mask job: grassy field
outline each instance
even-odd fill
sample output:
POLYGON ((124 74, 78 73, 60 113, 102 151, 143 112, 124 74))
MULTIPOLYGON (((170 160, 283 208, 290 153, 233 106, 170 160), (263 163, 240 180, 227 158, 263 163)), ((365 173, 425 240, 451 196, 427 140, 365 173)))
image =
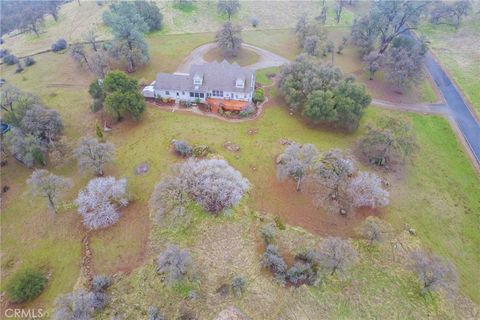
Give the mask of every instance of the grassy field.
MULTIPOLYGON (((171 298, 175 303, 181 300, 191 285, 207 297, 194 305, 207 317, 232 300, 217 301, 212 291, 222 278, 246 271, 250 283, 254 283, 247 296, 238 302, 241 307, 260 317, 268 314, 273 319, 295 315, 303 317, 299 305, 291 302, 282 308, 278 301, 303 301, 308 315, 321 314, 331 318, 388 317, 392 314, 414 318, 427 316, 449 318, 467 311, 458 310, 464 301, 451 305, 438 297, 431 303, 418 298, 411 274, 382 255, 364 251, 359 241, 355 243, 362 252, 363 262, 355 269, 353 278, 346 282, 332 281, 324 290, 302 288, 297 290, 280 288, 273 283, 270 276, 259 270, 255 234, 258 222, 250 211, 266 212, 279 216, 290 225, 302 227, 317 236, 294 230, 285 233, 284 246, 291 245, 290 234, 299 232, 310 241, 319 241, 318 235, 334 234, 349 235, 360 220, 356 218, 342 223, 307 205, 305 196, 293 193, 290 185, 278 183, 275 178, 274 158, 284 148, 277 141, 284 137, 303 143, 314 143, 321 151, 333 148, 351 148, 365 125, 387 111, 371 108, 367 113, 358 132, 351 135, 308 127, 303 122, 289 114, 275 89, 270 90, 271 99, 262 116, 253 121, 235 124, 194 115, 168 112, 150 106, 139 124, 126 121, 116 125, 106 138, 118 148, 116 162, 106 170, 107 175, 126 176, 133 202, 125 211, 120 222, 107 230, 93 232, 91 236, 94 272, 111 274, 135 270, 130 277, 123 277, 113 290, 129 302, 145 305, 171 298), (253 183, 252 192, 237 210, 235 217, 215 219, 195 210, 195 224, 188 230, 159 230, 151 224, 147 204, 154 185, 178 159, 170 152, 169 144, 172 139, 184 139, 192 143, 207 143, 253 183), (202 271, 212 267, 211 275, 203 271, 201 284, 189 284, 171 289, 163 289, 153 277, 151 258, 167 240, 191 247, 202 271), (237 154, 230 153, 221 146, 227 139, 239 144, 242 150, 237 154), (150 163, 150 171, 141 177, 134 174, 135 166, 144 162, 150 163), (230 257, 220 256, 230 251, 228 245, 234 246, 230 257), (254 136, 247 133, 252 127, 259 130, 254 136), (222 263, 215 264, 217 255, 222 263)), ((478 304, 480 299, 477 288, 480 266, 480 240, 478 232, 480 201, 476 196, 480 191, 480 181, 446 120, 439 117, 408 114, 418 138, 420 148, 415 158, 403 172, 384 176, 391 182, 392 204, 382 213, 400 232, 407 224, 415 229, 422 244, 436 253, 453 260, 461 277, 461 290, 478 304)), ((66 209, 53 219, 42 200, 26 195, 25 179, 32 173, 10 158, 8 165, 2 169, 2 185, 8 185, 10 190, 2 196, 2 290, 13 271, 30 266, 40 267, 51 275, 47 291, 29 305, 49 307, 56 296, 72 290, 77 281, 81 260, 81 239, 86 234, 74 209, 66 209)), ((75 66, 68 55, 48 53, 37 57, 37 63, 20 74, 14 74, 14 67, 1 67, 3 77, 22 89, 39 95, 48 106, 59 111, 64 119, 66 135, 74 145, 81 135, 94 135, 96 116, 89 112, 90 99, 87 92, 92 76, 75 66)), ((157 71, 171 72, 194 47, 210 41, 214 36, 210 33, 174 35, 151 34, 148 38, 151 49, 151 63, 133 75, 138 79, 151 80, 157 71)), ((92 176, 78 171, 75 161, 67 158, 62 166, 49 165, 47 169, 72 178, 75 184, 66 200, 71 201, 92 176)), ((266 31, 244 32, 247 42, 262 47, 271 47, 274 52, 287 51, 289 40, 269 42, 266 31)), ((346 73, 355 70, 355 63, 350 62, 348 49, 337 59, 346 73)), ((284 31, 273 31, 271 37, 291 39, 292 35, 284 31)), ((174 315, 177 304, 173 303, 167 307, 168 315, 174 315)), ((138 313, 138 309, 131 311, 134 319, 138 313)))
MULTIPOLYGON (((444 25, 436 26, 426 23, 423 24, 419 30, 419 34, 426 36, 433 51, 447 71, 454 79, 470 103, 473 110, 480 116, 480 82, 477 77, 480 73, 480 44, 478 40, 480 36, 480 20, 478 14, 471 13, 465 20, 457 31, 452 27, 444 25)), ((480 7, 478 0, 476 6, 474 12, 478 11, 480 7)))

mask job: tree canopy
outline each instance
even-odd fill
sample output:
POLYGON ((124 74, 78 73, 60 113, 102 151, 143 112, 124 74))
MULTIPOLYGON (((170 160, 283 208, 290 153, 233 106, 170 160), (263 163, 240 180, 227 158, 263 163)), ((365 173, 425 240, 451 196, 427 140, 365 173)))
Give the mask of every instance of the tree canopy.
POLYGON ((229 21, 223 25, 221 30, 216 34, 216 38, 218 46, 222 52, 223 56, 236 56, 241 47, 242 41, 241 35, 242 27, 234 25, 229 21))

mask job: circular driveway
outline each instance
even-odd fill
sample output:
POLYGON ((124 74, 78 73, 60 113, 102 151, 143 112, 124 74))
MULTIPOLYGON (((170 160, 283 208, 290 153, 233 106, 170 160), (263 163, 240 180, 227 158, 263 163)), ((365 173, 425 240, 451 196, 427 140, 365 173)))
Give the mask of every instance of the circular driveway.
MULTIPOLYGON (((259 61, 251 65, 245 66, 247 68, 256 70, 270 67, 274 67, 289 63, 290 61, 285 58, 263 49, 247 44, 242 44, 242 48, 243 47, 255 52, 260 57, 259 61)), ((210 50, 217 47, 217 43, 209 43, 198 47, 195 49, 182 61, 181 65, 177 68, 176 72, 183 73, 188 73, 192 64, 203 64, 208 62, 203 59, 204 55, 210 50)))

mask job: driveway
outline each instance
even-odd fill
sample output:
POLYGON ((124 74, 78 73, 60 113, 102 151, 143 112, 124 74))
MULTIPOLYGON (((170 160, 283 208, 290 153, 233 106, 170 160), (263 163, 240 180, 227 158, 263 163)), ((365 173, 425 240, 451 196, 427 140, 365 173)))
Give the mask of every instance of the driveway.
MULTIPOLYGON (((263 49, 247 44, 242 44, 243 47, 253 51, 258 54, 260 58, 259 61, 254 64, 246 66, 245 67, 256 70, 271 67, 281 66, 282 65, 291 62, 285 58, 263 49)), ((177 68, 177 72, 182 73, 188 73, 192 64, 202 64, 208 62, 203 59, 203 57, 210 49, 216 48, 217 44, 215 43, 209 43, 198 47, 195 49, 182 61, 181 65, 177 68)))
POLYGON ((454 84, 429 51, 426 56, 425 66, 431 75, 442 95, 444 99, 450 115, 456 123, 460 130, 478 164, 480 164, 480 125, 465 102, 458 88, 454 84))

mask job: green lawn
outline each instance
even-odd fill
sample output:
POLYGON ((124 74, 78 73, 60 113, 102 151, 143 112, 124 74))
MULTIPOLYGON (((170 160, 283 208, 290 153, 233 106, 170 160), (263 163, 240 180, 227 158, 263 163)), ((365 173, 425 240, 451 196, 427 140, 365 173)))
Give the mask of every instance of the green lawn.
POLYGON ((267 76, 272 75, 278 75, 280 68, 278 67, 269 67, 271 68, 267 68, 261 69, 256 71, 256 82, 257 82, 263 85, 270 85, 272 82, 272 80, 267 76))
MULTIPOLYGON (((427 23, 423 23, 418 31, 419 34, 426 36, 433 51, 447 71, 453 78, 469 101, 472 109, 480 116, 480 82, 478 76, 480 73, 480 52, 478 40, 480 37, 480 18, 472 13, 467 17, 458 30, 446 25, 434 26, 427 23)), ((476 4, 476 12, 480 7, 477 1, 476 4)))
MULTIPOLYGON (((283 208, 303 202, 291 191, 287 197, 279 197, 274 191, 280 187, 275 178, 274 158, 284 147, 277 142, 281 138, 288 138, 303 143, 315 143, 320 150, 351 147, 362 130, 352 135, 307 127, 303 122, 289 115, 275 89, 271 89, 271 101, 263 115, 254 121, 234 124, 189 114, 166 112, 150 107, 141 122, 135 124, 127 121, 115 126, 113 131, 107 134, 107 139, 117 146, 116 162, 105 170, 107 174, 127 177, 133 201, 117 226, 91 234, 95 271, 110 273, 130 270, 149 262, 147 239, 151 236, 147 202, 155 184, 174 162, 180 161, 170 152, 169 144, 172 139, 184 139, 192 143, 204 143, 211 146, 249 179, 255 187, 241 208, 259 209, 274 202, 279 211, 269 213, 281 215, 289 224, 298 220, 283 208), (238 155, 226 151, 222 145, 228 139, 242 146, 238 155), (143 162, 150 163, 150 170, 145 176, 135 176, 134 167, 143 162), (247 134, 250 128, 258 128, 258 133, 254 135, 247 134)), ((420 147, 415 159, 406 169, 404 175, 386 178, 392 181, 392 203, 386 210, 386 218, 400 230, 406 222, 416 229, 421 242, 436 253, 454 260, 461 276, 461 290, 479 304, 480 298, 476 286, 479 275, 480 240, 476 227, 479 223, 480 201, 476 196, 480 191, 480 180, 474 171, 446 120, 439 117, 410 114, 420 147)), ((11 188, 2 200, 2 287, 13 271, 28 266, 39 266, 50 272, 52 276, 46 292, 31 305, 49 306, 57 295, 72 290, 79 273, 81 249, 80 242, 85 233, 75 210, 66 210, 54 219, 49 216, 44 202, 25 195, 25 180, 32 172, 10 159, 8 165, 2 169, 2 184, 11 188)), ((95 117, 89 111, 90 100, 87 91, 92 77, 77 67, 67 54, 49 54, 38 56, 36 64, 20 74, 14 74, 14 67, 2 67, 2 76, 17 86, 41 96, 45 103, 61 113, 66 127, 65 133, 74 145, 82 135, 94 135, 95 117)), ((148 37, 151 48, 151 63, 133 75, 139 79, 151 80, 157 71, 172 72, 187 53, 197 46, 212 40, 213 34, 202 34, 173 36, 154 34, 148 37)), ((78 171, 75 161, 67 160, 64 166, 46 168, 73 178, 74 186, 67 200, 71 201, 92 176, 78 171)), ((367 310, 357 306, 353 298, 347 294, 330 314, 334 316, 353 317, 373 317, 367 310)), ((379 288, 399 271, 395 268, 382 271, 360 273, 362 281, 375 283, 369 294, 381 292, 379 288), (377 280, 375 272, 383 272, 377 280)), ((389 287, 389 292, 400 300, 409 294, 405 284, 412 284, 407 275, 399 281, 399 287, 389 287)), ((371 108, 367 113, 362 125, 375 119, 383 110, 371 108)), ((430 308, 415 311, 419 298, 410 298, 417 301, 399 309, 410 306, 412 315, 425 315, 430 308)), ((262 36, 258 31, 251 33, 251 43, 259 45, 262 36)), ((278 52, 286 49, 286 42, 278 44, 266 41, 265 46, 277 47, 278 52)), ((333 297, 321 292, 315 292, 304 297, 319 296, 319 301, 333 297)), ((328 290, 350 290, 346 287, 335 285, 328 290)), ((252 279, 260 278, 258 269, 252 269, 252 279)), ((386 315, 390 308, 386 307, 382 311, 378 311, 377 315, 386 315)), ((222 220, 212 222, 222 228, 222 220)), ((443 315, 444 310, 433 310, 438 315, 443 315)), ((272 36, 281 37, 280 33, 274 32, 272 36)), ((205 228, 213 226, 209 221, 205 228)), ((314 216, 315 212, 305 212, 314 216)), ((210 278, 209 285, 215 282, 210 278)))

